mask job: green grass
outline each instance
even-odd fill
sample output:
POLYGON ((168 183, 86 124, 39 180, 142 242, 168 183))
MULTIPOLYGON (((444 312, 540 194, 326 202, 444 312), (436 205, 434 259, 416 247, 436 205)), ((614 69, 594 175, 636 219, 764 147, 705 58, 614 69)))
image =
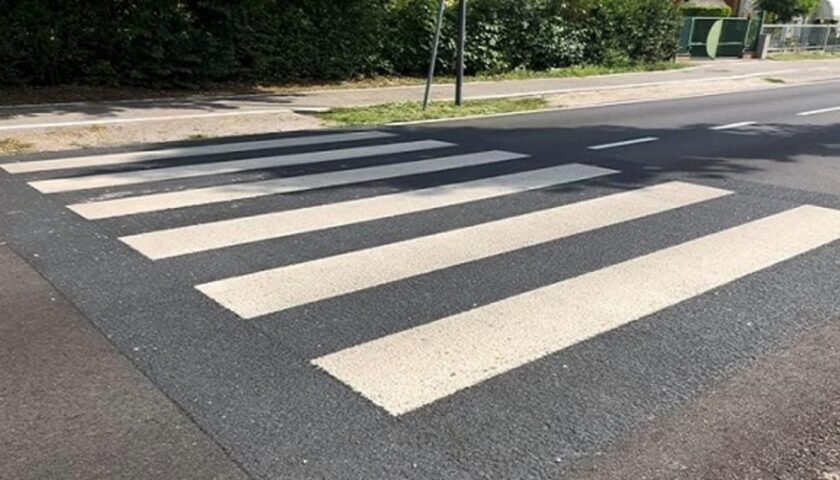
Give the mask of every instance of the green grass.
POLYGON ((803 60, 840 60, 840 53, 814 52, 789 52, 772 55, 768 58, 772 60, 788 61, 803 60))
POLYGON ((499 99, 466 101, 460 108, 449 102, 434 102, 424 111, 420 102, 408 102, 394 103, 365 107, 336 108, 328 112, 313 114, 322 119, 340 125, 352 126, 385 124, 396 122, 441 119, 508 113, 541 109, 547 106, 547 101, 541 98, 517 98, 513 99, 499 99))
POLYGON ((692 64, 671 62, 660 62, 647 64, 635 64, 620 66, 608 66, 586 65, 540 71, 524 70, 517 70, 496 74, 486 74, 474 76, 469 80, 480 81, 519 80, 537 78, 579 78, 601 75, 640 72, 676 70, 688 67, 692 64))
POLYGON ((0 155, 7 155, 25 152, 32 149, 33 145, 13 138, 6 139, 0 139, 0 155))

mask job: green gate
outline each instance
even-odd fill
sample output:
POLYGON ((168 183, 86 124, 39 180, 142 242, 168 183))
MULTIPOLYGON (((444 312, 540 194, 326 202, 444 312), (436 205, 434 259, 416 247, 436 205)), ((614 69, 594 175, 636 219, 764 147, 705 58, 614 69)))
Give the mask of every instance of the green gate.
POLYGON ((760 19, 705 17, 690 17, 685 19, 680 42, 680 53, 696 57, 716 58, 721 57, 743 57, 745 52, 754 51, 756 46, 762 22, 760 19))

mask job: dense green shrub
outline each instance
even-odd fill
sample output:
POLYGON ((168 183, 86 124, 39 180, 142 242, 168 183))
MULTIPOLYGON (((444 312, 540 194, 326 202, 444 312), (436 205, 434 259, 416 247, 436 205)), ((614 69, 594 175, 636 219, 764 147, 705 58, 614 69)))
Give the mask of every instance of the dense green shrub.
MULTIPOLYGON (((521 68, 538 70, 584 63, 584 40, 583 15, 573 9, 568 1, 548 0, 511 1, 507 0, 470 0, 468 22, 469 43, 465 58, 467 71, 471 73, 490 73, 521 68)), ((386 45, 386 56, 397 73, 424 73, 427 65, 438 0, 400 0, 394 3, 392 24, 395 30, 390 44, 386 45)), ((439 58, 440 69, 451 72, 455 64, 455 39, 457 28, 457 13, 454 3, 447 9, 439 58)))
POLYGON ((587 59, 593 63, 619 66, 628 63, 645 63, 663 61, 674 57, 676 53, 676 40, 682 25, 682 19, 677 9, 670 0, 601 0, 594 9, 589 25, 589 37, 587 43, 587 59))
MULTIPOLYGON (((390 7, 388 15, 389 19, 387 37, 383 54, 392 71, 412 75, 421 75, 425 73, 430 56, 431 40, 435 29, 438 10, 438 0, 395 0, 390 7)), ((441 64, 448 64, 451 60, 446 53, 441 53, 441 64)), ((448 31, 442 40, 444 44, 448 44, 448 31)))
POLYGON ((757 0, 757 6, 759 10, 766 13, 772 18, 774 22, 785 23, 792 21, 796 17, 804 17, 814 12, 820 4, 820 0, 757 0))
MULTIPOLYGON (((438 0, 170 0, 0 0, 0 84, 121 84, 160 87, 190 87, 223 82, 272 82, 310 79, 342 79, 381 73, 421 75, 427 67, 438 0)), ((484 73, 523 68, 536 70, 584 64, 651 62, 673 57, 679 25, 677 10, 669 0, 470 0, 469 41, 466 59, 469 73, 484 73)), ((455 63, 456 2, 448 2, 438 71, 451 74, 455 63)))
POLYGON ((712 5, 704 5, 688 2, 680 5, 680 11, 684 17, 730 17, 732 13, 732 8, 727 5, 714 6, 712 5))

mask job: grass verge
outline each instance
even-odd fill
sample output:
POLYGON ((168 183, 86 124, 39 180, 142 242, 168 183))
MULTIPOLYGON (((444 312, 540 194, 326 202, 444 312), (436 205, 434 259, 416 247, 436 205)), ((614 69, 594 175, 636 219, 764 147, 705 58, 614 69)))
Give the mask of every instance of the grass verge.
POLYGON ((369 125, 377 125, 398 122, 455 118, 536 110, 547 107, 548 103, 544 98, 517 98, 513 99, 499 99, 466 101, 460 108, 449 102, 434 102, 424 111, 420 102, 403 102, 364 107, 351 107, 334 109, 328 112, 313 114, 319 118, 338 125, 352 126, 369 125))
POLYGON ((9 155, 18 153, 22 153, 31 150, 34 145, 12 138, 6 139, 0 139, 0 155, 9 155))
MULTIPOLYGON (((343 89, 376 88, 419 85, 425 82, 424 78, 398 76, 377 76, 337 82, 302 82, 282 84, 248 85, 220 85, 214 88, 190 90, 160 90, 121 86, 117 87, 78 86, 72 85, 45 87, 11 87, 0 89, 0 105, 12 105, 86 101, 105 101, 177 97, 275 93, 279 94, 324 89, 343 89)), ((577 78, 590 76, 637 72, 674 70, 689 67, 691 63, 658 62, 658 63, 617 66, 578 66, 540 71, 520 70, 494 74, 485 74, 467 77, 466 81, 495 81, 549 78, 577 78)), ((454 76, 440 76, 435 79, 435 83, 454 83, 454 76)))
POLYGON ((840 60, 840 52, 828 53, 830 52, 789 52, 787 53, 783 53, 772 55, 768 57, 772 60, 788 61, 803 60, 840 60))
MULTIPOLYGON (((538 71, 526 70, 517 70, 496 74, 487 74, 470 77, 471 81, 493 81, 518 80, 544 78, 578 78, 594 76, 626 73, 660 71, 679 70, 693 65, 687 63, 663 62, 644 64, 634 64, 619 66, 584 65, 538 71)), ((454 78, 445 80, 454 82, 454 78)))

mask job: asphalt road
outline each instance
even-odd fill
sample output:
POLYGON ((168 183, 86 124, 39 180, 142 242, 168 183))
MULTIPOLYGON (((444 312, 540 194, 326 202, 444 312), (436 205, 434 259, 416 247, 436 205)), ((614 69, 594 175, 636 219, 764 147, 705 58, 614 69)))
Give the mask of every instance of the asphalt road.
POLYGON ((291 138, 283 145, 170 152, 171 159, 153 153, 36 163, 48 156, 19 158, 24 164, 0 169, 0 230, 11 247, 61 293, 242 469, 257 478, 827 478, 840 472, 840 351, 840 82, 768 91, 404 127, 326 140, 316 133, 254 139, 291 138))

